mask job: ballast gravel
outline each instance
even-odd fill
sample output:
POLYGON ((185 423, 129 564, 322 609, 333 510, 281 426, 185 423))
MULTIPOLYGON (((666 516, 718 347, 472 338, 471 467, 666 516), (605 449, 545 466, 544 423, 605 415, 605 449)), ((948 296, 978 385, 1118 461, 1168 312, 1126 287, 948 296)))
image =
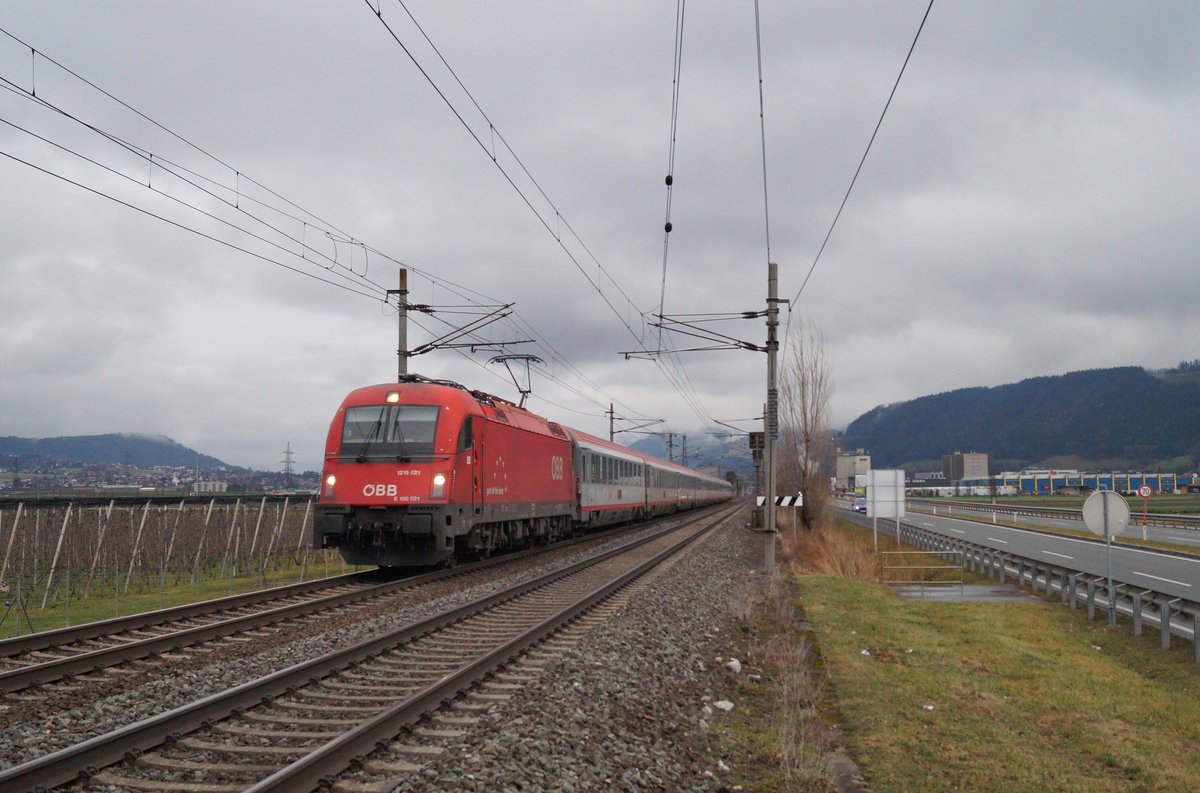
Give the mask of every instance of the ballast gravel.
POLYGON ((394 791, 495 791, 499 793, 614 791, 730 791, 728 759, 712 754, 703 721, 722 718, 707 705, 735 687, 730 671, 717 660, 736 623, 734 604, 745 602, 749 589, 758 589, 755 565, 761 558, 762 537, 729 525, 635 595, 621 613, 589 633, 539 680, 511 701, 490 711, 487 726, 469 732, 462 742, 410 778, 398 778, 394 791))

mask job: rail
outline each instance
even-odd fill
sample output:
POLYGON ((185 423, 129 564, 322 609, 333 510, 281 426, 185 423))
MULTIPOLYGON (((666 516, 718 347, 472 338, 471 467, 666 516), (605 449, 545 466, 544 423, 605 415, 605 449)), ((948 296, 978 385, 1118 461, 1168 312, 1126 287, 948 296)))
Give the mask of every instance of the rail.
MULTIPOLYGON (((24 657, 44 650, 63 656, 0 672, 0 694, 11 692, 116 665, 342 606, 388 596, 431 583, 521 561, 544 551, 540 547, 398 579, 390 578, 376 569, 323 578, 7 639, 0 641, 0 662, 24 663, 24 657), (78 646, 94 638, 117 643, 102 649, 76 650, 78 646), (156 629, 168 631, 148 638, 123 639, 156 629), (258 609, 253 613, 241 613, 246 608, 258 609), (185 626, 171 629, 172 623, 185 626), (196 627, 194 619, 204 623, 196 627)), ((552 547, 556 550, 624 533, 629 528, 620 528, 561 541, 552 547)))

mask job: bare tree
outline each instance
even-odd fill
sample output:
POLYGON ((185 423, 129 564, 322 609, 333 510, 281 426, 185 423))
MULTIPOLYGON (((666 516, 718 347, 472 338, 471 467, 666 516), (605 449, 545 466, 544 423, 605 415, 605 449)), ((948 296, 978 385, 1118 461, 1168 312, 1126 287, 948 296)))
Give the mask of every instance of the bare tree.
POLYGON ((799 493, 803 498, 800 514, 800 526, 807 530, 814 527, 828 506, 831 493, 830 477, 833 469, 833 446, 829 414, 829 405, 832 393, 832 365, 821 332, 811 323, 797 323, 789 331, 779 377, 780 396, 779 400, 780 446, 778 454, 778 480, 780 493, 799 493))

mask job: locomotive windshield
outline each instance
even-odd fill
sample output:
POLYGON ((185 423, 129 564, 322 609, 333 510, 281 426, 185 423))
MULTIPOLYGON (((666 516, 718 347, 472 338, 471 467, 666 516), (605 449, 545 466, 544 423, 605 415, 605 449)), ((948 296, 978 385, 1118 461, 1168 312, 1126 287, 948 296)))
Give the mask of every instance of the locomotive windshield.
POLYGON ((347 408, 344 420, 341 451, 343 455, 356 455, 360 460, 369 457, 407 457, 415 455, 431 455, 434 450, 434 441, 439 407, 434 405, 408 405, 388 404, 384 405, 358 406, 347 408))

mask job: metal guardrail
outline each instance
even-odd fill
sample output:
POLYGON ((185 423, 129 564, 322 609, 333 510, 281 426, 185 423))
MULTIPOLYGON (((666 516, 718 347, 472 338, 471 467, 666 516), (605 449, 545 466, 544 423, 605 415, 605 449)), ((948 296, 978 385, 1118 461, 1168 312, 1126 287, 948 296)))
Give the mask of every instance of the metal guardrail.
POLYGON ((961 575, 963 568, 963 555, 958 552, 928 551, 883 551, 879 554, 885 562, 888 556, 908 556, 912 555, 923 556, 931 555, 940 557, 951 556, 957 558, 957 563, 944 565, 906 564, 893 565, 881 564, 881 571, 946 571, 953 570, 959 572, 959 577, 951 580, 946 579, 930 580, 921 579, 915 580, 901 578, 897 579, 884 578, 883 583, 891 585, 896 584, 910 585, 920 587, 923 593, 925 587, 953 586, 957 585, 962 595, 964 588, 964 581, 961 575))
MULTIPOLYGON (((946 508, 950 515, 955 511, 996 513, 1017 516, 1052 518, 1082 520, 1080 509, 1045 507, 996 503, 955 501, 951 502, 941 499, 909 498, 907 503, 938 508, 946 508)), ((1200 515, 1189 515, 1158 513, 1147 513, 1146 518, 1146 525, 1151 526, 1200 530, 1200 515)), ((1131 527, 1136 522, 1140 525, 1140 514, 1135 513, 1130 520, 1131 527)))
MULTIPOLYGON (((1195 663, 1200 663, 1200 602, 1162 593, 1113 578, 1115 596, 1109 601, 1107 578, 1061 565, 1012 554, 900 521, 897 540, 925 550, 949 556, 961 554, 967 570, 987 575, 1004 583, 1010 578, 1020 586, 1026 586, 1051 598, 1057 595, 1063 603, 1074 607, 1080 602, 1086 608, 1088 619, 1094 619, 1097 609, 1110 615, 1110 623, 1118 616, 1131 620, 1133 636, 1141 635, 1147 624, 1159 630, 1161 648, 1169 649, 1172 635, 1193 642, 1195 663)), ((895 521, 885 520, 895 529, 895 521)))

